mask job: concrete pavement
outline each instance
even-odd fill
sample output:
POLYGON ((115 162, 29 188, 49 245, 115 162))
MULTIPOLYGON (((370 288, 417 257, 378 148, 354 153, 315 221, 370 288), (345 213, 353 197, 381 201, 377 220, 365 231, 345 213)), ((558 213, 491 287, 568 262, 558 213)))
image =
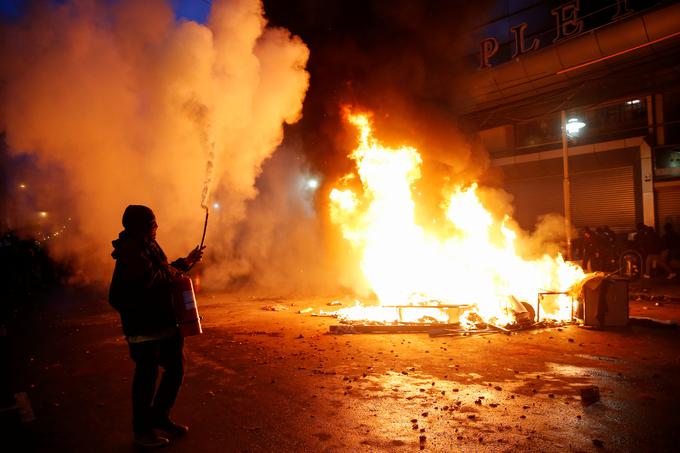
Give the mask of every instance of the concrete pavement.
MULTIPOLYGON (((231 452, 484 451, 676 451, 680 437, 680 419, 677 415, 680 399, 680 336, 677 329, 634 326, 627 329, 600 331, 568 326, 503 334, 432 338, 425 334, 391 335, 330 335, 327 330, 336 320, 297 313, 302 307, 325 308, 331 297, 296 297, 256 298, 249 295, 198 294, 206 333, 187 339, 187 378, 173 415, 192 427, 188 437, 174 442, 166 451, 231 452), (581 401, 581 388, 597 385, 601 400, 588 406, 581 401), (285 307, 285 311, 266 311, 261 308, 274 303, 285 307)), ((22 451, 117 452, 136 451, 131 445, 129 388, 132 368, 115 313, 107 306, 103 293, 70 289, 53 294, 18 313, 12 328, 14 386, 16 390, 28 392, 37 420, 11 432, 22 451)), ((675 317, 680 306, 670 299, 659 306, 642 299, 631 303, 631 311, 675 317)), ((676 287, 660 285, 646 290, 649 295, 675 294, 676 287)))

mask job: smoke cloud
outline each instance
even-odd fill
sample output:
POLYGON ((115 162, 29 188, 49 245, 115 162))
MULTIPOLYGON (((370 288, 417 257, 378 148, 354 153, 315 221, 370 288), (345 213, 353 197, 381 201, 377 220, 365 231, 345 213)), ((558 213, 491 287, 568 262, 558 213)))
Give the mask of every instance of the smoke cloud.
POLYGON ((211 274, 223 280, 231 290, 247 288, 249 293, 263 295, 310 295, 327 294, 338 290, 338 275, 339 267, 333 259, 324 221, 326 214, 316 203, 317 194, 314 187, 309 185, 314 176, 295 143, 299 141, 288 139, 289 144, 281 147, 264 166, 263 172, 257 183, 259 196, 248 205, 245 219, 240 225, 231 255, 233 259, 223 261, 220 265, 211 268, 211 274))
POLYGON ((72 0, 61 3, 36 1, 19 22, 3 26, 1 71, 2 91, 0 121, 10 153, 33 155, 39 166, 30 185, 36 189, 62 193, 61 202, 46 208, 54 222, 72 218, 67 238, 52 245, 61 256, 75 254, 86 277, 101 279, 109 275, 112 266, 110 242, 121 229, 121 215, 127 204, 144 204, 154 208, 159 222, 158 238, 171 258, 188 252, 200 239, 203 217, 202 204, 212 207, 208 236, 211 258, 217 262, 207 278, 223 282, 220 272, 226 271, 236 253, 258 253, 251 247, 238 247, 235 242, 242 233, 248 202, 257 196, 256 182, 264 164, 283 139, 283 124, 298 121, 310 77, 305 68, 310 53, 301 39, 282 28, 268 26, 259 0, 214 0, 206 25, 175 18, 169 5, 162 0, 103 2, 91 0, 72 0), (63 177, 54 181, 55 166, 63 177), (41 180, 40 173, 53 175, 41 180))

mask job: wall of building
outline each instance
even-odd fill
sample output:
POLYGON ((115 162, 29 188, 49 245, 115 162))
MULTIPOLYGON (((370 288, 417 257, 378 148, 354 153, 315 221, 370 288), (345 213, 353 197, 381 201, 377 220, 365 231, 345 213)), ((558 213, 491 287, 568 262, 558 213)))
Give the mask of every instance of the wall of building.
POLYGON ((603 2, 558 1, 554 2, 502 2, 507 10, 479 28, 471 37, 482 43, 486 35, 495 38, 500 46, 497 51, 480 44, 480 67, 465 76, 473 88, 464 93, 470 98, 463 104, 463 124, 476 131, 479 139, 491 156, 492 164, 501 170, 504 188, 515 196, 516 217, 525 228, 532 228, 541 215, 551 212, 564 214, 561 111, 566 111, 568 117, 577 117, 586 124, 578 136, 568 139, 568 150, 572 222, 576 227, 609 225, 620 232, 634 229, 638 221, 658 227, 669 220, 680 229, 680 36, 680 3, 668 1, 639 2, 607 0, 603 2), (561 21, 571 22, 570 29, 551 40, 545 39, 561 21))

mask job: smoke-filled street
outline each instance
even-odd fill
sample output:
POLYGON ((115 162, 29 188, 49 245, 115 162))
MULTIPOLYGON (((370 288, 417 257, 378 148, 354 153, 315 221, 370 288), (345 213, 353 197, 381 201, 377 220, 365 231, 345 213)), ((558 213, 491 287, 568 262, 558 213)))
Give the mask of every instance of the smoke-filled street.
MULTIPOLYGON (((674 451, 678 441, 678 376, 680 365, 678 329, 639 327, 614 331, 593 331, 574 326, 524 331, 513 334, 474 335, 433 338, 425 334, 329 335, 329 326, 338 321, 299 313, 300 308, 328 309, 328 299, 255 299, 247 296, 207 295, 200 295, 205 334, 187 340, 186 382, 176 406, 175 419, 191 423, 190 435, 176 442, 168 451, 330 451, 498 451, 674 451), (597 385, 601 398, 588 406, 579 389, 597 385), (262 308, 282 308, 286 311, 267 311, 262 308)), ((20 329, 12 341, 17 345, 16 376, 26 385, 37 419, 12 433, 24 447, 18 451, 90 451, 95 444, 101 452, 133 451, 129 431, 129 393, 131 368, 115 316, 100 294, 67 290, 21 314, 20 329)), ((632 302, 632 313, 680 320, 680 305, 632 302)))

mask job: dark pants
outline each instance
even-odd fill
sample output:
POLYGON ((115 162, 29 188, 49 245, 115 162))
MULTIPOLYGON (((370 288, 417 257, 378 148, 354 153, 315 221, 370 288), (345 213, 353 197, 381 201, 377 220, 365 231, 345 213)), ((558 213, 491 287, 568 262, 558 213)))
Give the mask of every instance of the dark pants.
POLYGON ((590 265, 590 267, 591 271, 595 271, 595 267, 596 265, 594 262, 594 252, 593 252, 589 250, 585 250, 583 254, 582 265, 582 267, 587 273, 588 269, 588 265, 590 265))
POLYGON ((184 341, 182 337, 178 335, 167 339, 149 341, 138 343, 129 343, 130 355, 136 366, 132 386, 133 422, 133 430, 137 433, 147 432, 151 429, 155 420, 167 418, 171 408, 174 404, 183 381, 184 367, 183 347, 184 341), (156 389, 156 383, 159 372, 159 366, 164 369, 160 382, 156 389))

